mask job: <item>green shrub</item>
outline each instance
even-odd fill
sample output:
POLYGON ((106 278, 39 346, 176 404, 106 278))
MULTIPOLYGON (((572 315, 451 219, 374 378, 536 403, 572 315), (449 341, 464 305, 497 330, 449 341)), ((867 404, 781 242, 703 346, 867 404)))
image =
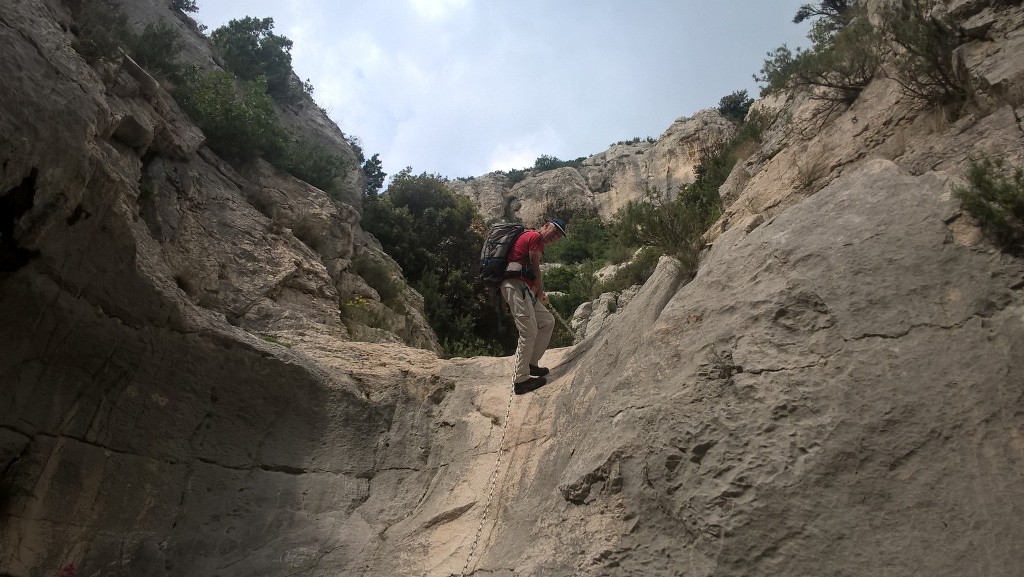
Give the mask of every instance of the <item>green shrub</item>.
POLYGON ((281 346, 288 349, 290 349, 294 346, 280 340, 274 335, 263 334, 258 335, 265 341, 274 344, 281 346))
POLYGON ((490 341, 477 337, 467 337, 467 338, 455 340, 450 339, 443 341, 443 348, 446 358, 461 357, 490 356, 501 356, 505 354, 501 347, 498 343, 490 341))
POLYGON ((599 294, 597 290, 598 284, 594 273, 603 265, 603 261, 590 261, 576 265, 570 265, 550 270, 544 277, 544 284, 548 292, 555 292, 562 293, 551 296, 551 305, 565 318, 570 318, 580 304, 596 298, 599 294))
POLYGON ((379 240, 385 251, 399 264, 406 279, 423 297, 427 319, 441 342, 454 347, 463 347, 480 339, 493 343, 507 355, 514 350, 517 335, 513 322, 504 320, 505 314, 494 300, 476 288, 480 249, 483 243, 481 217, 470 200, 453 192, 442 177, 427 174, 413 175, 410 168, 395 174, 384 194, 364 197, 362 226, 379 240))
POLYGON ((702 214, 700 206, 691 202, 682 194, 672 198, 652 189, 647 191, 645 199, 638 201, 632 201, 619 211, 617 226, 620 236, 626 243, 633 243, 654 248, 656 253, 672 255, 681 261, 685 269, 691 272, 696 270, 699 252, 703 244, 701 238, 707 226, 706 217, 702 214))
POLYGON ((131 36, 126 18, 113 0, 81 0, 71 3, 71 12, 74 23, 71 29, 76 32, 76 37, 72 42, 72 46, 86 61, 91 63, 101 60, 113 60, 119 58, 121 48, 131 36))
POLYGON ((77 36, 72 45, 87 61, 94 62, 101 59, 114 60, 119 59, 121 49, 125 50, 136 62, 154 76, 171 79, 177 79, 182 67, 178 59, 182 46, 181 35, 173 25, 162 22, 147 24, 141 34, 136 34, 131 30, 126 18, 116 3, 110 0, 83 0, 72 4, 72 15, 77 36))
POLYGON ((571 266, 560 266, 548 270, 543 276, 543 281, 547 292, 565 292, 569 290, 571 282, 577 274, 576 268, 571 266))
POLYGON ((510 186, 514 185, 524 180, 528 174, 528 171, 525 169, 513 169, 503 173, 507 176, 508 183, 510 186))
POLYGON ((604 261, 588 261, 577 266, 577 273, 570 281, 568 294, 579 301, 576 306, 582 302, 596 298, 600 295, 600 287, 595 272, 604 266, 604 261))
POLYGON ((816 19, 824 33, 836 33, 847 23, 846 12, 855 2, 855 0, 823 0, 817 5, 805 4, 800 7, 793 19, 793 23, 798 24, 810 19, 816 19))
POLYGON ((634 285, 643 284, 653 273, 661 256, 663 251, 655 247, 647 247, 640 251, 638 255, 624 267, 620 268, 612 278, 598 285, 592 290, 592 294, 601 294, 607 292, 620 292, 634 285))
POLYGON ((570 234, 558 242, 545 249, 544 261, 571 264, 584 262, 590 260, 603 260, 607 252, 609 241, 609 227, 596 217, 573 218, 569 223, 570 227, 570 234))
POLYGON ((383 303, 394 309, 398 304, 401 293, 401 287, 394 279, 386 264, 365 255, 360 255, 353 259, 353 270, 361 277, 377 292, 383 303))
POLYGON ((876 74, 885 59, 892 62, 893 70, 891 76, 899 82, 905 94, 918 102, 921 107, 936 105, 958 107, 971 100, 971 90, 957 77, 954 65, 954 50, 965 40, 958 24, 936 0, 898 0, 883 4, 879 12, 882 26, 876 27, 868 19, 865 8, 849 0, 826 0, 817 6, 803 5, 793 22, 815 19, 808 36, 812 43, 811 49, 798 49, 794 52, 783 46, 770 53, 755 80, 762 84, 761 95, 765 96, 784 89, 809 89, 812 97, 830 102, 821 112, 829 113, 839 105, 852 103, 876 74))
POLYGON ((728 178, 737 162, 744 159, 757 149, 768 121, 765 117, 755 112, 747 120, 743 121, 735 135, 726 143, 701 160, 695 169, 696 177, 694 182, 683 187, 679 192, 680 201, 693 207, 705 228, 713 223, 720 215, 722 208, 719 190, 728 178))
MULTIPOLYGON (((698 255, 703 246, 702 235, 721 213, 721 199, 718 191, 744 153, 757 147, 768 120, 757 114, 753 114, 743 124, 731 140, 701 160, 696 169, 695 181, 682 187, 674 197, 649 188, 642 200, 631 202, 617 214, 616 223, 600 245, 608 247, 600 256, 612 256, 611 262, 620 263, 629 258, 637 246, 655 247, 657 255, 667 254, 677 258, 689 274, 696 271, 698 255)), ((737 103, 743 99, 741 91, 733 94, 737 103)))
POLYGON ((653 143, 657 142, 655 138, 649 136, 642 140, 640 137, 634 137, 633 139, 624 141, 618 141, 609 146, 638 144, 642 142, 653 143))
POLYGON ((336 180, 344 175, 347 168, 344 158, 331 152, 329 144, 315 143, 296 137, 286 139, 283 146, 272 149, 273 153, 268 159, 272 164, 294 176, 334 196, 337 192, 338 188, 336 180))
POLYGON ((362 170, 366 178, 366 182, 364 190, 364 196, 369 197, 376 197, 379 192, 382 188, 387 175, 382 169, 382 163, 377 152, 363 163, 362 170))
POLYGON ((533 170, 537 172, 542 172, 552 170, 563 167, 577 167, 581 166, 586 157, 580 157, 574 160, 566 161, 561 160, 556 157, 548 155, 542 155, 536 159, 533 170))
POLYGON ((350 332, 354 332, 355 325, 358 325, 387 330, 387 319, 383 310, 376 310, 373 303, 361 296, 357 296, 341 304, 340 315, 343 322, 350 332))
POLYGON ((171 8, 182 12, 191 13, 197 12, 199 8, 195 0, 171 0, 171 8))
POLYGON ((266 92, 266 80, 262 77, 242 83, 241 87, 236 86, 235 78, 231 73, 216 71, 202 73, 195 67, 191 67, 183 73, 181 82, 173 94, 177 101, 199 126, 207 137, 207 143, 214 152, 229 160, 250 160, 259 156, 276 157, 281 154, 285 145, 285 136, 277 121, 276 110, 273 101, 266 92))
POLYGON ((616 238, 609 247, 606 255, 608 263, 613 264, 621 264, 631 259, 639 247, 637 246, 628 246, 620 241, 616 238))
POLYGON ((216 29, 211 35, 211 39, 224 59, 227 68, 244 80, 254 80, 260 77, 265 77, 266 89, 275 99, 285 102, 292 102, 303 93, 302 87, 293 81, 290 51, 293 43, 288 38, 273 33, 274 23, 272 18, 262 18, 246 17, 240 20, 230 20, 227 24, 216 29))
POLYGON ((754 80, 762 85, 760 89, 760 96, 765 97, 791 88, 791 78, 795 72, 797 65, 797 57, 803 53, 799 47, 795 56, 791 49, 785 44, 767 53, 768 58, 763 63, 759 74, 754 74, 754 80))
POLYGON ((757 82, 762 83, 761 95, 765 96, 787 89, 806 89, 815 98, 833 103, 824 109, 830 111, 837 105, 852 103, 875 75, 880 65, 883 52, 880 34, 869 21, 863 8, 844 7, 841 12, 823 12, 829 16, 819 18, 812 25, 808 37, 813 42, 810 49, 798 48, 794 53, 784 45, 769 53, 759 75, 754 77, 757 82))
POLYGON ((181 36, 177 29, 172 25, 161 22, 156 24, 148 23, 141 35, 129 34, 127 41, 127 48, 130 55, 138 64, 155 76, 171 79, 179 79, 182 69, 182 64, 177 60, 183 46, 181 36))
POLYGON ((1004 164, 1002 160, 985 157, 970 164, 967 175, 968 186, 954 188, 954 193, 968 213, 977 219, 985 234, 1004 250, 1013 254, 1024 255, 1024 168, 1017 167, 1011 171, 1004 164))
POLYGON ((719 104, 718 109, 722 116, 736 123, 742 123, 753 103, 753 99, 749 98, 746 90, 735 91, 727 96, 721 98, 719 104))
POLYGON ((935 2, 927 0, 900 0, 883 8, 881 12, 883 30, 887 39, 894 43, 897 48, 892 57, 895 73, 893 77, 899 82, 905 93, 924 107, 933 105, 958 107, 968 101, 971 95, 970 88, 958 80, 954 66, 954 51, 964 40, 958 24, 944 11, 934 11, 935 2))

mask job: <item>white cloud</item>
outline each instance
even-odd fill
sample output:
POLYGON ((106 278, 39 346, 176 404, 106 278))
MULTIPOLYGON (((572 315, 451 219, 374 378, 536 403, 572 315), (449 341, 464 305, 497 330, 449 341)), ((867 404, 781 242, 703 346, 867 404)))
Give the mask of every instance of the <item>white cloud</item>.
POLYGON ((535 147, 527 145, 521 146, 511 146, 502 144, 497 146, 491 153, 487 165, 486 172, 492 172, 498 170, 506 171, 516 169, 532 167, 536 159, 543 154, 535 147))
POLYGON ((491 142, 498 143, 491 147, 486 164, 486 171, 520 169, 532 167, 537 159, 543 155, 551 155, 564 145, 562 139, 553 126, 542 126, 527 134, 518 134, 509 139, 508 135, 491 132, 491 142))
POLYGON ((806 31, 790 22, 803 0, 739 0, 715 3, 591 0, 584 11, 575 5, 542 0, 386 0, 358 4, 311 0, 221 0, 200 8, 201 19, 213 29, 230 19, 249 15, 274 18, 278 31, 292 39, 294 71, 315 86, 314 96, 348 136, 360 138, 365 154, 380 153, 385 171, 392 174, 403 168, 455 177, 529 167, 542 153, 567 160, 604 151, 612 142, 661 134, 675 119, 718 104, 719 98, 741 88, 757 93, 750 76, 761 66, 766 51, 782 44, 799 45, 806 31))
POLYGON ((410 4, 418 15, 431 21, 436 21, 446 18, 451 14, 464 8, 468 5, 468 0, 410 0, 410 4))

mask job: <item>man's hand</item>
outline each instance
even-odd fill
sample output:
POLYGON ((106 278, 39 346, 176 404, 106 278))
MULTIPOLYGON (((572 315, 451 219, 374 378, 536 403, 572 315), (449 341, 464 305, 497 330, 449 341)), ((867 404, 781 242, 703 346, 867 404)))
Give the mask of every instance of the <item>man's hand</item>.
POLYGON ((548 304, 548 296, 546 292, 542 291, 538 294, 538 298, 543 304, 548 304))

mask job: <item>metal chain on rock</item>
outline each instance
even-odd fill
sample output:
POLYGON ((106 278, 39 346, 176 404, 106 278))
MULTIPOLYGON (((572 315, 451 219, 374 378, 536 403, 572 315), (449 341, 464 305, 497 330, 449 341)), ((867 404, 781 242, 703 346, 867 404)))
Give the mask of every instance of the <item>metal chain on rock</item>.
POLYGON ((486 522, 488 512, 493 495, 497 477, 500 465, 505 436, 508 428, 509 418, 514 397, 514 389, 510 388, 509 400, 508 403, 494 468, 492 472, 488 494, 486 502, 479 525, 464 566, 461 573, 461 577, 465 577, 482 533, 483 528, 486 522))
MULTIPOLYGON (((472 543, 464 566, 460 575, 465 577, 478 545, 487 517, 496 484, 497 476, 499 470, 504 443, 508 427, 512 404, 514 397, 514 385, 510 391, 508 403, 494 468, 492 473, 486 502, 476 534, 472 543)), ((561 324, 572 334, 573 330, 569 324, 551 307, 550 311, 561 324)), ((573 358, 586 351, 589 346, 574 354, 573 358)))

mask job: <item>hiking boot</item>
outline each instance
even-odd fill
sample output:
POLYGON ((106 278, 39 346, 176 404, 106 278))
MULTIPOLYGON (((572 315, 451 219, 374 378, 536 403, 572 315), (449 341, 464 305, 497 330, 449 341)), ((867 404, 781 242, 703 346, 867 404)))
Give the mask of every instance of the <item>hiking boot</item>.
POLYGON ((514 383, 514 391, 516 395, 521 395, 535 390, 545 385, 547 380, 543 377, 531 377, 525 381, 514 383))
POLYGON ((540 367, 535 365, 529 364, 529 375, 536 377, 541 377, 545 376, 549 373, 549 369, 545 367, 540 367))

